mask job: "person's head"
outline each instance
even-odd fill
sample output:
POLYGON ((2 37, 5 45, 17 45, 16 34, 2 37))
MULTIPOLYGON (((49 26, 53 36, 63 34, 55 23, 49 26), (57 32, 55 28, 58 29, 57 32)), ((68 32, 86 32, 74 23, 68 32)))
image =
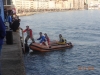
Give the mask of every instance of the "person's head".
POLYGON ((44 35, 47 36, 46 32, 44 35))
POLYGON ((41 35, 39 36, 42 36, 42 32, 38 33, 41 35))
POLYGON ((63 35, 59 34, 59 38, 63 37, 61 36, 63 35))
POLYGON ((29 29, 29 26, 26 26, 26 29, 29 29))

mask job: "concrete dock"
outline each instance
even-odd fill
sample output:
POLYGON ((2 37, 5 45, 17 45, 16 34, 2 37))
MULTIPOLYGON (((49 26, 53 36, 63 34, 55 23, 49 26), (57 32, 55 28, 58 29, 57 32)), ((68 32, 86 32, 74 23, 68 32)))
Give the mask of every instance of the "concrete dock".
POLYGON ((25 68, 24 64, 22 51, 21 46, 20 40, 20 36, 19 32, 13 32, 13 44, 11 45, 7 45, 5 40, 4 43, 1 56, 1 75, 26 75, 25 70, 25 68))

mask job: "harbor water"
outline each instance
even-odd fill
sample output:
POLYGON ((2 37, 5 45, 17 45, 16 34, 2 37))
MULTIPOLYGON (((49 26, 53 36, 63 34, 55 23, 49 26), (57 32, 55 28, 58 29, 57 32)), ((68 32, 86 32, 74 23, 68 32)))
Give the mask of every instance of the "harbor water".
MULTIPOLYGON (((59 34, 62 34, 65 39, 66 37, 67 41, 68 42, 72 42, 74 46, 72 47, 74 48, 62 50, 49 52, 41 53, 30 52, 30 53, 24 55, 24 59, 26 71, 27 75, 100 75, 100 10, 84 10, 80 11, 72 11, 60 12, 42 13, 29 16, 26 16, 20 17, 21 21, 21 26, 24 30, 28 24, 33 31, 33 35, 36 42, 40 42, 36 39, 39 38, 39 32, 47 33, 51 41, 54 40, 58 40, 59 38, 59 34)), ((29 44, 31 41, 32 40, 29 40, 29 44)), ((26 34, 25 35, 26 37, 26 34)))

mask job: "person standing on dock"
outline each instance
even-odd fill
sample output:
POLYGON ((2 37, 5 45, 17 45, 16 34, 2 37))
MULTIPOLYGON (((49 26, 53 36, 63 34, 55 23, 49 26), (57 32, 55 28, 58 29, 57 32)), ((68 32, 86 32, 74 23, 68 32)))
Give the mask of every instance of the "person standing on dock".
POLYGON ((12 29, 11 26, 13 22, 12 16, 11 13, 8 17, 8 20, 10 29, 12 29))
POLYGON ((0 57, 1 55, 1 51, 3 43, 3 40, 6 34, 5 27, 3 20, 2 19, 0 15, 0 57))
POLYGON ((17 31, 20 25, 20 21, 22 20, 19 19, 15 19, 14 22, 13 22, 11 27, 14 32, 16 32, 16 29, 17 31))
POLYGON ((29 39, 30 38, 34 44, 35 42, 32 34, 32 30, 28 27, 30 26, 26 26, 26 29, 22 32, 26 32, 27 34, 26 39, 25 37, 25 42, 27 45, 27 42, 29 39))

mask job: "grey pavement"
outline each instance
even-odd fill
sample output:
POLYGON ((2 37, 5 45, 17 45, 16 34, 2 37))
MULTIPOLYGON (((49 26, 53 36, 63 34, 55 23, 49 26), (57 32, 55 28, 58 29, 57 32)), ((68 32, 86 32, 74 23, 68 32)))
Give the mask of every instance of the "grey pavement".
POLYGON ((23 60, 23 56, 21 46, 20 40, 20 36, 19 32, 13 32, 13 44, 11 45, 7 45, 5 41, 4 43, 1 56, 1 75, 26 75, 25 70, 25 68, 23 60))

